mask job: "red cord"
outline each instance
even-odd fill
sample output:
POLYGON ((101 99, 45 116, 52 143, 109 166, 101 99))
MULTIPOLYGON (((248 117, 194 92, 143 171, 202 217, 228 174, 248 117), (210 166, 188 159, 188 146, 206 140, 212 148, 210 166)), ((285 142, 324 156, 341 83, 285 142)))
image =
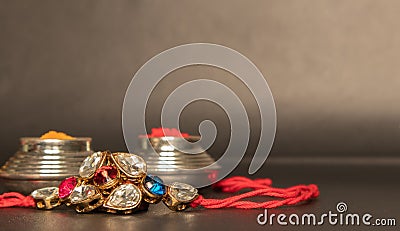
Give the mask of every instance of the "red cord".
MULTIPOLYGON (((243 189, 252 189, 252 191, 241 194, 223 199, 207 199, 200 195, 197 199, 189 205, 194 208, 200 206, 210 209, 227 208, 253 209, 258 208, 274 208, 287 205, 293 205, 315 198, 319 197, 319 191, 317 186, 313 184, 307 185, 299 185, 287 188, 277 188, 271 187, 272 182, 269 178, 252 180, 244 177, 236 176, 221 181, 213 185, 214 188, 219 189, 224 192, 228 192, 232 193, 237 192, 243 189), (282 198, 281 200, 272 200, 260 203, 244 200, 246 198, 256 197, 259 196, 264 196, 282 198)), ((0 195, 0 208, 11 207, 35 207, 34 199, 30 196, 25 196, 16 192, 11 192, 0 195)))
POLYGON ((33 198, 30 196, 25 196, 19 193, 15 192, 9 192, 1 195, 0 196, 0 208, 13 207, 35 207, 35 203, 33 198))
POLYGON ((251 209, 260 208, 274 208, 287 205, 294 205, 319 196, 319 191, 317 186, 313 184, 307 185, 299 185, 284 189, 271 187, 272 182, 269 178, 252 180, 244 177, 232 177, 221 181, 213 185, 214 188, 217 188, 224 192, 236 192, 240 190, 248 188, 254 190, 252 191, 223 199, 207 199, 200 195, 196 200, 191 203, 191 207, 201 206, 208 209, 229 208, 251 209), (244 200, 246 198, 255 197, 258 196, 263 196, 283 198, 282 200, 272 200, 260 203, 244 200))

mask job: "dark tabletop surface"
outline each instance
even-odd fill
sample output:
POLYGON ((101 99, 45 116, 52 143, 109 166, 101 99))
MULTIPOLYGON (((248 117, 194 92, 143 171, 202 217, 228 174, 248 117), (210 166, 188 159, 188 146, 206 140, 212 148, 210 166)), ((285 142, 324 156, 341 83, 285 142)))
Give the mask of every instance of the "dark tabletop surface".
MULTIPOLYGON (((319 186, 321 193, 319 198, 311 202, 296 206, 268 210, 269 214, 278 214, 283 213, 288 215, 294 213, 300 215, 306 213, 322 214, 331 211, 336 212, 336 206, 338 202, 345 202, 348 207, 347 212, 362 214, 369 213, 375 218, 396 218, 399 223, 400 203, 398 199, 400 188, 398 183, 399 167, 396 159, 383 161, 376 160, 358 161, 353 159, 335 162, 329 160, 316 161, 276 160, 272 159, 266 163, 262 169, 251 178, 270 177, 276 187, 284 187, 293 185, 314 183, 319 186)), ((58 208, 51 211, 42 211, 34 209, 20 208, 14 208, 0 209, 1 230, 138 230, 273 230, 364 230, 373 229, 390 230, 398 230, 398 227, 356 226, 349 226, 331 225, 327 222, 322 226, 281 226, 275 223, 271 226, 267 224, 262 226, 257 223, 257 217, 263 210, 249 210, 227 209, 216 210, 198 209, 192 209, 182 212, 172 212, 162 204, 150 206, 149 211, 132 215, 114 215, 98 213, 92 214, 77 214, 69 208, 58 208)), ((207 198, 221 198, 229 196, 229 194, 214 191, 209 187, 199 191, 207 198)), ((249 163, 244 162, 231 175, 245 175, 249 163)))

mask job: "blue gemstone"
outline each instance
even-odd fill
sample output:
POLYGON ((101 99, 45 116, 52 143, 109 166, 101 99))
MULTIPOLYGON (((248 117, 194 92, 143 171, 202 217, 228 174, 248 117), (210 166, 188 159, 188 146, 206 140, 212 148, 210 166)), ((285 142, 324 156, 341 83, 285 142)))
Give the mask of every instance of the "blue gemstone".
POLYGON ((166 192, 165 185, 164 185, 162 180, 157 176, 148 175, 145 179, 145 184, 144 184, 147 190, 152 193, 159 196, 164 195, 166 192))

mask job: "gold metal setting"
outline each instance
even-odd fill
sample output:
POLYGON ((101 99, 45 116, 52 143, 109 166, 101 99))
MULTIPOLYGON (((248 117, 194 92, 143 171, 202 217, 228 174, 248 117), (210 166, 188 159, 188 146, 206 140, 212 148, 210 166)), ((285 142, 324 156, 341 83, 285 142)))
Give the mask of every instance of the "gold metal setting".
POLYGON ((36 206, 37 208, 41 209, 45 209, 47 210, 52 209, 59 206, 60 204, 61 206, 61 203, 59 199, 57 198, 54 200, 35 200, 36 206))

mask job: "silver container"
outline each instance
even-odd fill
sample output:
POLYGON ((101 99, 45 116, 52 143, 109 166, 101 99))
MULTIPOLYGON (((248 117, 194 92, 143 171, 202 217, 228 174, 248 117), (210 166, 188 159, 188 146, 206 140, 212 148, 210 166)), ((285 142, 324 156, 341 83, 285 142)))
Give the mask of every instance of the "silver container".
POLYGON ((52 186, 56 186, 65 178, 78 173, 82 161, 89 155, 93 153, 91 149, 91 138, 82 137, 70 140, 48 139, 43 139, 31 137, 25 137, 20 139, 20 149, 0 168, 0 183, 2 191, 15 191, 27 194, 38 188, 52 186))
POLYGON ((216 166, 205 170, 200 169, 214 163, 215 161, 199 144, 195 143, 201 138, 197 136, 190 136, 183 140, 180 138, 171 136, 159 137, 153 137, 149 138, 144 136, 139 138, 139 144, 140 148, 138 154, 144 158, 147 163, 147 172, 151 174, 159 176, 167 183, 171 183, 176 181, 188 183, 195 182, 200 182, 204 185, 211 183, 218 175, 220 166, 216 166), (183 169, 188 169, 193 170, 188 174, 186 171, 183 175, 183 169), (150 155, 155 151, 157 155, 150 155), (185 140, 190 142, 191 143, 185 142, 185 140))

